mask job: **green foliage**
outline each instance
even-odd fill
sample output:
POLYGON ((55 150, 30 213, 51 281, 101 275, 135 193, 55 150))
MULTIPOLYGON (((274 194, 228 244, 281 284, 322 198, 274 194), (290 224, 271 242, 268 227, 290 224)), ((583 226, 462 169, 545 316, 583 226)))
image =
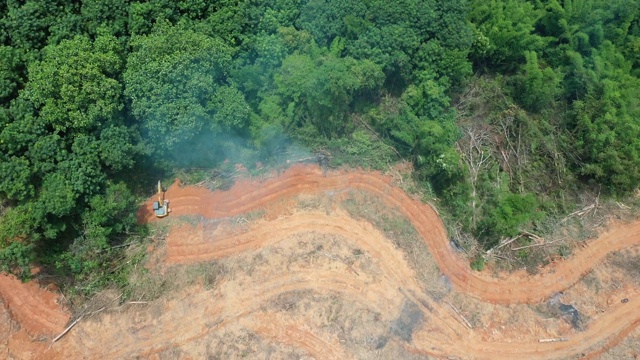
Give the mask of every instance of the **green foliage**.
POLYGON ((525 109, 536 112, 553 107, 554 102, 561 92, 560 87, 561 78, 558 75, 552 68, 548 67, 544 69, 540 67, 536 53, 525 51, 526 64, 521 75, 516 78, 517 85, 514 97, 520 101, 525 109))
POLYGON ((89 199, 88 208, 82 216, 82 230, 78 237, 72 243, 68 251, 62 254, 63 261, 58 261, 56 265, 59 268, 68 267, 71 272, 80 280, 91 277, 96 277, 95 272, 104 271, 103 266, 112 256, 111 239, 115 234, 130 233, 136 222, 134 214, 136 205, 136 200, 126 186, 121 184, 109 184, 104 194, 98 194, 89 199))
POLYGON ((20 241, 13 241, 8 245, 0 249, 0 271, 5 272, 11 272, 18 273, 22 278, 26 278, 30 276, 30 266, 34 260, 33 251, 33 245, 20 241))
POLYGON ((381 133, 384 138, 388 138, 403 156, 409 156, 414 153, 420 119, 416 116, 407 102, 401 99, 390 96, 384 96, 378 107, 373 107, 367 114, 368 120, 380 135, 381 133))
POLYGON ((630 74, 630 64, 619 54, 611 43, 605 42, 599 52, 594 50, 590 61, 585 66, 585 71, 589 74, 585 86, 585 97, 572 103, 575 119, 576 145, 581 157, 579 173, 591 177, 614 192, 625 192, 633 190, 639 185, 640 165, 639 119, 640 111, 636 104, 640 91, 640 80, 630 74))
POLYGON ((251 114, 251 110, 248 105, 242 93, 237 88, 229 86, 221 86, 215 94, 208 105, 209 110, 213 113, 213 127, 228 131, 235 129, 241 129, 247 126, 251 114))
POLYGON ((129 9, 129 17, 128 21, 129 27, 129 32, 131 36, 149 34, 157 22, 171 21, 173 24, 177 19, 176 2, 169 0, 153 0, 147 1, 143 0, 139 1, 131 2, 129 9))
POLYGON ((216 112, 229 113, 243 107, 240 94, 232 88, 224 87, 231 58, 232 50, 222 40, 161 21, 154 29, 153 33, 134 37, 131 41, 133 51, 129 56, 124 78, 126 86, 125 92, 132 104, 132 113, 139 121, 152 151, 163 153, 179 144, 190 140, 205 127, 218 126, 225 126, 224 121, 234 123, 243 122, 242 113, 236 114, 236 120, 215 117, 216 112), (220 108, 222 99, 230 96, 234 98, 229 104, 230 108, 220 108))
POLYGON ((138 151, 134 143, 136 136, 135 130, 126 126, 123 115, 124 105, 119 77, 123 66, 123 56, 120 44, 112 35, 99 35, 94 42, 81 35, 43 49, 42 59, 29 64, 29 80, 19 97, 11 103, 0 131, 0 167, 5 175, 0 182, 0 196, 5 197, 17 205, 3 215, 0 227, 0 252, 12 270, 20 269, 24 272, 30 262, 36 259, 46 264, 52 255, 59 254, 58 262, 75 269, 81 264, 97 267, 99 263, 87 258, 107 247, 114 235, 124 232, 123 224, 131 224, 134 199, 124 185, 119 185, 115 191, 107 179, 131 168, 138 151), (88 250, 72 258, 60 252, 73 236, 82 239, 72 243, 88 250), (128 192, 128 200, 111 194, 128 192), (106 195, 103 201, 112 208, 105 209, 98 199, 106 195))
POLYGON ((418 74, 418 83, 423 80, 419 78, 425 74, 434 74, 444 85, 447 90, 451 85, 457 86, 462 83, 466 77, 472 74, 472 70, 471 63, 467 60, 468 54, 468 49, 449 49, 445 47, 437 40, 432 40, 425 44, 421 45, 417 53, 414 58, 416 63, 416 71, 418 74))
POLYGON ((480 271, 484 270, 485 264, 484 258, 483 257, 479 255, 474 258, 470 265, 472 269, 476 271, 480 271))
POLYGON ((534 32, 536 23, 541 17, 543 13, 534 7, 531 2, 523 0, 493 0, 489 1, 477 0, 471 0, 470 20, 474 25, 474 39, 471 53, 474 63, 502 71, 512 71, 525 61, 524 55, 526 51, 540 51, 545 45, 546 41, 544 37, 534 32))
POLYGON ((536 198, 531 194, 522 195, 511 193, 505 193, 500 196, 481 222, 478 227, 480 236, 486 249, 488 249, 496 245, 502 237, 512 237, 516 235, 521 231, 523 226, 541 218, 542 214, 537 211, 538 204, 536 198))
POLYGON ((40 49, 46 45, 47 36, 49 28, 56 22, 55 18, 58 13, 55 1, 37 0, 30 0, 23 2, 13 1, 7 2, 7 9, 2 22, 9 39, 10 44, 14 47, 25 50, 40 49))
POLYGON ((597 0, 565 2, 550 0, 533 4, 516 0, 496 1, 489 4, 474 2, 470 18, 476 29, 476 41, 473 48, 474 62, 493 71, 520 71, 511 81, 513 98, 527 110, 536 113, 555 110, 560 113, 554 121, 564 141, 575 176, 601 185, 611 193, 630 192, 639 185, 637 180, 640 167, 640 145, 637 141, 637 117, 638 79, 634 70, 636 41, 639 6, 637 2, 626 0, 607 1, 597 0))
POLYGON ((402 96, 402 98, 409 106, 415 114, 420 117, 424 116, 429 119, 436 119, 442 117, 448 110, 450 99, 446 93, 449 86, 448 78, 439 78, 433 73, 429 71, 424 71, 418 74, 416 84, 409 85, 402 96))
POLYGON ((123 36, 127 34, 127 29, 129 13, 129 1, 125 0, 83 0, 81 7, 81 15, 84 26, 88 34, 95 36, 102 31, 106 31, 108 34, 116 36, 123 36))
POLYGON ((8 102, 16 97, 19 89, 23 82, 23 75, 21 66, 24 60, 21 52, 12 47, 6 46, 0 46, 0 105, 8 104, 8 102))
POLYGON ((437 2, 434 4, 435 10, 435 23, 430 30, 443 48, 467 54, 473 41, 473 30, 469 25, 467 17, 471 8, 471 4, 469 0, 452 0, 437 2))
POLYGON ((393 163, 399 160, 392 147, 378 139, 374 138, 370 132, 359 129, 352 133, 350 137, 343 137, 329 141, 324 147, 330 152, 332 161, 331 165, 338 166, 348 165, 354 167, 361 167, 366 169, 381 170, 386 170, 393 163))
POLYGON ((310 32, 320 46, 327 46, 333 38, 340 35, 345 32, 359 34, 358 30, 370 26, 370 24, 358 19, 368 10, 366 4, 362 1, 342 1, 310 0, 302 7, 298 23, 301 28, 310 32), (346 23, 350 24, 348 29, 346 29, 346 23))
POLYGON ((372 91, 381 85, 383 77, 380 67, 369 61, 350 58, 339 58, 329 52, 316 48, 317 53, 311 56, 307 55, 293 54, 284 59, 281 67, 274 77, 275 90, 272 97, 263 106, 267 107, 270 101, 277 101, 282 113, 285 128, 292 128, 308 125, 313 125, 321 135, 330 138, 336 135, 343 135, 347 129, 346 114, 352 109, 354 100, 358 95, 372 91))
POLYGON ((328 46, 338 37, 344 39, 344 54, 359 59, 370 60, 381 66, 392 86, 405 86, 414 81, 413 76, 416 69, 446 72, 454 81, 461 80, 461 75, 468 70, 466 57, 471 41, 471 32, 465 18, 467 9, 466 1, 444 2, 435 3, 419 0, 404 0, 391 3, 379 0, 371 1, 354 0, 348 1, 324 0, 316 0, 305 3, 297 23, 300 27, 312 34, 319 45, 328 46), (443 60, 434 64, 427 62, 429 57, 443 60), (437 65, 448 63, 449 69, 437 65))
POLYGON ((100 36, 92 43, 87 37, 77 36, 73 40, 63 41, 60 45, 47 47, 44 51, 44 59, 31 65, 29 69, 29 81, 24 94, 39 110, 39 117, 56 131, 63 132, 83 132, 117 120, 124 105, 122 99, 122 87, 116 77, 123 68, 122 49, 114 36, 100 36))

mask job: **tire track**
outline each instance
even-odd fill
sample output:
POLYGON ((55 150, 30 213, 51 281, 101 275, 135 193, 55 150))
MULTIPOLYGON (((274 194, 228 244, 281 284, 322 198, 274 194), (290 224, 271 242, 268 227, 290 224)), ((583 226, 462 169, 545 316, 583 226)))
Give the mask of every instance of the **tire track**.
POLYGON ((270 313, 260 315, 258 322, 260 325, 250 324, 248 325, 254 332, 282 343, 298 347, 303 349, 310 355, 317 359, 336 360, 346 360, 354 358, 348 355, 337 341, 329 341, 317 336, 312 332, 302 328, 293 321, 282 321, 276 314, 270 313))
MULTIPOLYGON (((203 238, 202 243, 191 243, 182 245, 170 235, 168 242, 168 262, 184 263, 211 260, 260 248, 275 244, 301 232, 315 232, 343 237, 360 248, 374 259, 376 265, 390 281, 415 294, 421 292, 420 286, 415 282, 415 275, 408 266, 399 253, 380 231, 367 222, 352 220, 345 214, 335 214, 330 216, 320 213, 303 213, 272 221, 257 224, 243 234, 207 241, 203 238)), ((536 341, 516 343, 494 342, 484 342, 473 337, 473 332, 459 326, 457 319, 447 311, 443 311, 442 305, 432 301, 423 295, 410 299, 417 303, 428 303, 430 310, 422 310, 431 316, 445 332, 436 335, 426 334, 415 335, 414 350, 425 355, 456 355, 466 358, 471 354, 478 359, 494 359, 498 356, 509 358, 536 359, 565 358, 575 354, 595 352, 590 358, 594 358, 604 350, 590 350, 599 344, 604 344, 604 349, 614 345, 640 323, 640 304, 637 300, 619 306, 598 318, 585 332, 574 335, 568 342, 540 344, 536 341), (454 325, 452 329, 447 328, 454 325)), ((283 292, 294 290, 287 282, 286 273, 279 284, 272 288, 276 293, 280 285, 283 292)), ((342 295, 367 303, 366 299, 354 297, 355 293, 342 290, 342 295)), ((319 275, 325 281, 329 281, 328 274, 319 275)), ((374 291, 375 286, 369 285, 366 290, 374 291)))
POLYGON ((58 295, 41 288, 40 288, 36 282, 23 283, 14 276, 1 274, 0 277, 0 296, 4 301, 8 310, 14 319, 32 336, 47 335, 56 335, 62 331, 69 320, 70 316, 57 302, 58 295))
MULTIPOLYGON (((437 213, 432 207, 410 197, 402 190, 391 185, 391 179, 378 173, 358 171, 332 173, 324 176, 319 166, 293 166, 280 177, 258 182, 242 181, 227 192, 210 192, 202 188, 179 187, 176 183, 165 194, 171 202, 173 216, 198 214, 206 218, 218 218, 234 216, 263 207, 279 198, 293 196, 302 193, 319 193, 327 191, 358 189, 374 194, 387 204, 396 208, 410 221, 424 240, 439 266, 458 290, 481 300, 493 303, 507 304, 539 302, 575 283, 610 252, 640 243, 640 221, 621 227, 609 230, 570 258, 544 267, 537 275, 531 276, 522 271, 495 278, 487 274, 472 271, 467 261, 456 255, 450 247, 445 228, 437 213), (191 203, 194 196, 200 199, 198 204, 191 203)), ((139 210, 138 217, 140 222, 156 221, 152 208, 152 199, 139 210)))
MULTIPOLYGON (((277 199, 307 193, 355 189, 363 190, 378 196, 388 205, 397 208, 413 225, 425 241, 440 268, 449 278, 457 289, 481 300, 496 303, 532 303, 540 301, 572 285, 610 252, 640 243, 640 222, 608 231, 569 259, 545 267, 539 275, 530 276, 522 272, 495 278, 471 271, 467 262, 455 255, 450 247, 444 227, 434 209, 417 201, 390 184, 390 179, 379 174, 359 171, 334 173, 324 177, 316 166, 298 166, 288 170, 283 176, 260 183, 242 182, 227 192, 209 192, 203 189, 172 187, 167 194, 172 200, 174 215, 197 214, 207 218, 235 216, 264 206, 277 199), (194 191, 202 202, 196 205, 180 200, 194 191)), ((432 338, 427 334, 416 338, 414 350, 425 354, 472 356, 479 359, 494 359, 498 356, 533 359, 561 358, 579 353, 601 353, 592 348, 602 343, 607 349, 640 323, 640 303, 635 299, 600 317, 584 332, 572 337, 570 341, 552 344, 533 342, 518 343, 482 342, 471 337, 445 340, 432 338)), ((317 214, 306 218, 297 224, 286 223, 289 219, 269 223, 263 228, 240 235, 208 241, 203 238, 200 243, 191 244, 169 243, 168 261, 181 263, 223 257, 267 245, 300 231, 314 231, 347 237, 354 241, 372 236, 373 229, 361 232, 353 221, 324 217, 317 214)), ((145 215, 148 206, 139 212, 140 221, 156 220, 145 215)), ((386 259, 378 254, 377 259, 386 259)))

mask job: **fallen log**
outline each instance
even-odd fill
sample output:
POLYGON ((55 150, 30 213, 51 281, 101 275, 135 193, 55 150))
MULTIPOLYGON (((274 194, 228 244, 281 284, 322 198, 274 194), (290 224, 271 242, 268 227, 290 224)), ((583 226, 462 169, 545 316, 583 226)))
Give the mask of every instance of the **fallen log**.
POLYGON ((541 343, 545 343, 558 342, 565 342, 569 340, 568 338, 562 337, 561 338, 557 338, 539 339, 540 344, 541 343))
POLYGON ((463 315, 459 310, 450 303, 447 301, 445 301, 451 308, 461 319, 462 320, 464 325, 470 330, 473 328, 471 324, 463 315))

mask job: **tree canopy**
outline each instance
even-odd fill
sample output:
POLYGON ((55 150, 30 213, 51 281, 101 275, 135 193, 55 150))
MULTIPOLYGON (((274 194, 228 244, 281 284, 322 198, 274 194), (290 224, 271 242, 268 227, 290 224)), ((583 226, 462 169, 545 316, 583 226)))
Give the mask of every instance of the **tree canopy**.
POLYGON ((629 194, 640 186, 640 6, 636 0, 493 0, 489 1, 273 0, 233 1, 151 0, 11 1, 0 4, 0 173, 0 259, 5 270, 25 271, 33 262, 84 279, 116 256, 119 241, 131 235, 134 226, 133 209, 137 200, 149 194, 140 187, 152 185, 146 177, 167 176, 194 167, 227 166, 231 162, 276 164, 281 155, 298 146, 337 153, 335 162, 377 166, 403 158, 413 162, 416 181, 457 220, 456 227, 470 234, 488 249, 500 239, 537 226, 546 213, 559 215, 569 208, 565 195, 596 187, 611 196, 629 194))

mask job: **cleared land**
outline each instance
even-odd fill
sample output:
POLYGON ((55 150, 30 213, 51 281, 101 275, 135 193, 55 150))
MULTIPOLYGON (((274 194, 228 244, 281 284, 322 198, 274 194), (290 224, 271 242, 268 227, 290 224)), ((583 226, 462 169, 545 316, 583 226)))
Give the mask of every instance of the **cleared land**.
MULTIPOLYGON (((167 269, 188 264, 215 263, 216 274, 213 287, 205 281, 144 304, 127 305, 108 310, 82 322, 49 349, 34 339, 31 352, 25 356, 25 342, 17 342, 23 330, 40 332, 47 341, 63 329, 70 318, 62 310, 43 301, 17 301, 11 289, 0 281, 0 292, 11 315, 2 317, 9 327, 1 350, 16 358, 208 358, 306 358, 339 359, 448 357, 466 359, 535 359, 598 358, 615 344, 617 358, 633 358, 638 344, 636 329, 640 323, 637 246, 640 242, 640 222, 615 226, 568 259, 547 266, 534 276, 520 272, 493 277, 487 272, 476 273, 451 247, 437 212, 391 184, 391 179, 376 173, 358 171, 326 173, 316 166, 295 166, 280 176, 261 182, 242 181, 226 192, 210 192, 202 188, 171 186, 165 196, 172 201, 171 227, 165 243, 156 244, 154 252, 162 254, 150 268, 161 276, 170 273, 167 269), (367 212, 395 211, 394 219, 408 219, 410 230, 399 220, 383 232, 367 221, 356 218, 345 209, 345 201, 355 201, 367 212), (581 319, 568 319, 559 306, 570 302, 580 310, 581 319), (410 244, 392 239, 396 233, 414 231, 416 241, 410 244), (258 210, 262 212, 251 221, 238 216, 258 210), (540 343, 543 338, 562 338, 566 341, 540 343)), ((149 201, 137 214, 140 222, 156 221, 149 201)), ((52 293, 30 288, 26 298, 52 297, 52 293)))

